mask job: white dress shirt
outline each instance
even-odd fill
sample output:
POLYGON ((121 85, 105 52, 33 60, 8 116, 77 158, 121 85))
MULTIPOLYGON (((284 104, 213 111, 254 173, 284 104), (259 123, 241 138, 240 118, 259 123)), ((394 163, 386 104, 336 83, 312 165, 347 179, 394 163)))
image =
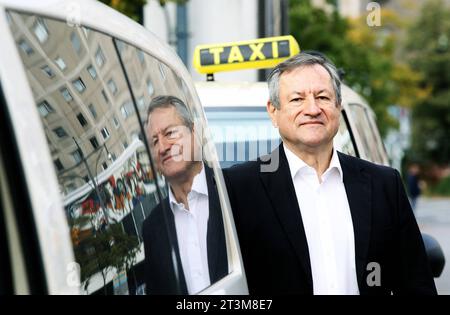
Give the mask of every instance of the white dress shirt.
POLYGON ((189 294, 194 294, 209 286, 210 282, 207 251, 207 230, 209 215, 209 204, 207 184, 204 165, 203 164, 201 172, 194 177, 192 187, 187 197, 188 201, 189 211, 185 208, 183 203, 178 203, 175 198, 170 188, 169 191, 169 202, 174 216, 178 243, 182 265, 187 287, 189 294))
POLYGON ((330 294, 355 295, 359 294, 355 264, 355 247, 353 226, 350 209, 343 181, 343 173, 336 150, 333 149, 332 157, 329 167, 323 174, 320 182, 315 169, 309 166, 283 144, 292 177, 308 244, 313 282, 313 291, 315 295, 326 295, 330 294))

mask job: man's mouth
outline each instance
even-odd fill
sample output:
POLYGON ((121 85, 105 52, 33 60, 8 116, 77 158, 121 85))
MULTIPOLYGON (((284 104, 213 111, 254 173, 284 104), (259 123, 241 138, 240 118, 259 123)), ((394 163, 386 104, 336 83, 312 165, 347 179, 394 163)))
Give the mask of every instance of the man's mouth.
POLYGON ((304 122, 300 124, 300 126, 305 125, 322 125, 324 124, 320 121, 306 121, 308 122, 304 122))

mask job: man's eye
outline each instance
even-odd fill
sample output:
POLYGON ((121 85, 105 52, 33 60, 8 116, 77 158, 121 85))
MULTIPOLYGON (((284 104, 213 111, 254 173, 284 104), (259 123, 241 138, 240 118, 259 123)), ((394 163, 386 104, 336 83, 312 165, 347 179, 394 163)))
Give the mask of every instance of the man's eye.
POLYGON ((170 139, 176 138, 178 134, 177 130, 173 129, 175 130, 170 130, 166 133, 166 137, 168 137, 170 139))
POLYGON ((318 98, 321 100, 328 100, 330 99, 326 96, 319 96, 318 98))
POLYGON ((154 146, 158 143, 158 139, 156 137, 154 140, 153 138, 152 145, 154 146))
POLYGON ((291 102, 297 102, 301 101, 301 98, 295 98, 291 99, 291 102))

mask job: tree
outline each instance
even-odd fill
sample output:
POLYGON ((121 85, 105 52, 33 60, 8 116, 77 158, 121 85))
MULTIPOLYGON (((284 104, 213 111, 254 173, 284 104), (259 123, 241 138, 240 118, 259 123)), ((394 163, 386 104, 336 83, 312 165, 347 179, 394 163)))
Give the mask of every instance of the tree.
POLYGON ((450 8, 441 0, 431 0, 426 2, 420 10, 421 14, 408 31, 407 58, 412 68, 422 73, 421 85, 428 88, 431 94, 413 109, 412 133, 413 135, 410 155, 417 161, 447 165, 450 161, 450 50, 449 44, 450 34, 450 8))
POLYGON ((143 6, 147 3, 147 0, 99 0, 103 3, 109 6, 126 15, 137 22, 141 23, 142 25, 142 10, 143 6))

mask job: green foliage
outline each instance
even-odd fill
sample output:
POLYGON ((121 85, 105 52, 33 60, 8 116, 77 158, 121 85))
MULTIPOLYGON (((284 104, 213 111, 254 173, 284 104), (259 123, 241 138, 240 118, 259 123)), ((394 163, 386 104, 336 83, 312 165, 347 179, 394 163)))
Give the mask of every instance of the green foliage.
POLYGON ((437 196, 450 196, 450 177, 445 177, 447 178, 443 178, 440 182, 433 186, 429 188, 429 194, 437 196))
POLYGON ((98 0, 105 4, 115 9, 123 14, 124 14, 137 22, 142 22, 141 19, 141 12, 142 8, 147 2, 147 0, 98 0))
POLYGON ((442 0, 431 0, 426 2, 420 10, 421 14, 409 31, 407 47, 407 57, 412 67, 423 74, 422 85, 430 89, 431 95, 413 109, 413 132, 412 153, 419 160, 423 162, 432 161, 439 164, 448 164, 450 160, 450 45, 450 9, 442 0))
MULTIPOLYGON (((130 236, 124 232, 121 222, 117 223, 111 223, 101 230, 97 230, 91 229, 92 234, 82 240, 79 244, 74 247, 76 261, 81 265, 81 281, 85 283, 85 289, 89 284, 90 277, 100 272, 104 280, 106 287, 106 276, 114 267, 118 272, 130 270, 135 262, 136 256, 139 250, 139 244, 138 239, 134 236, 130 236)), ((84 226, 87 224, 93 226, 91 216, 82 216, 72 223, 78 226, 84 226)))

